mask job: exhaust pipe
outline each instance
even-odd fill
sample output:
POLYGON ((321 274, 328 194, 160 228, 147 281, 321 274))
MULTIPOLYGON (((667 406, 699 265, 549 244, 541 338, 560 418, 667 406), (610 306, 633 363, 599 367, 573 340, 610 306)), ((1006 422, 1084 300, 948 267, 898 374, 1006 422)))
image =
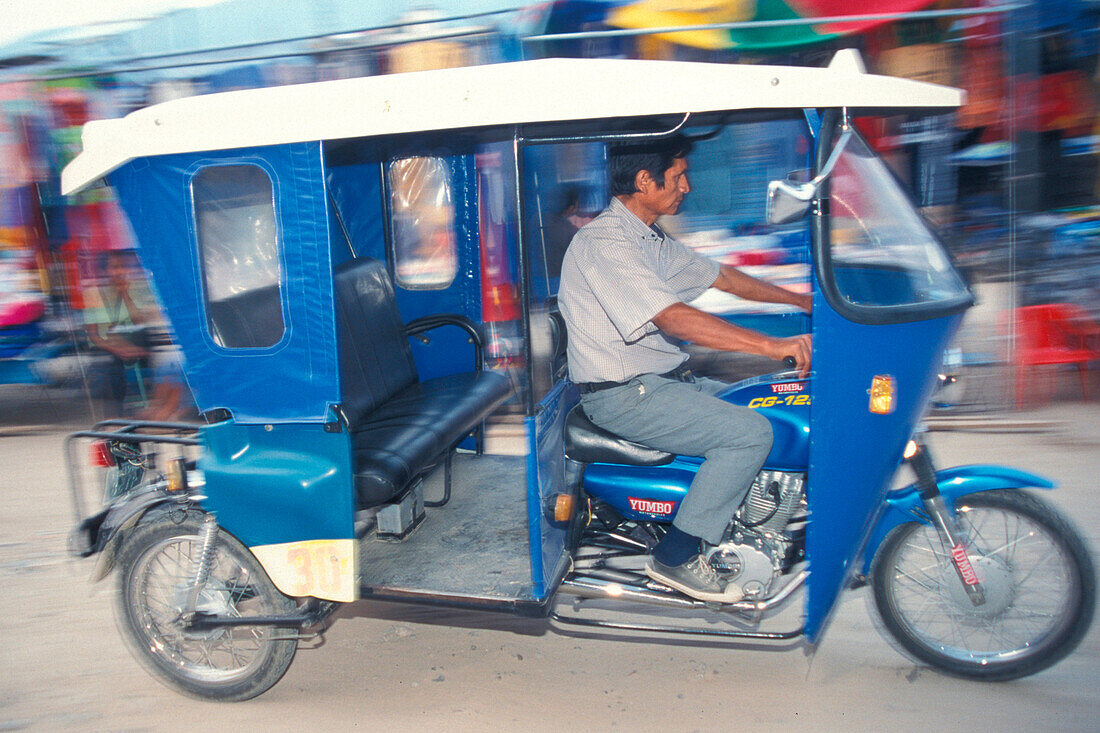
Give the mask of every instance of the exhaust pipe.
POLYGON ((651 589, 628 585, 612 581, 589 577, 576 577, 563 580, 557 592, 592 599, 606 599, 636 602, 686 609, 706 607, 705 603, 651 589))
MULTIPOLYGON (((558 592, 583 598, 627 601, 683 609, 715 609, 715 604, 696 600, 651 588, 645 588, 602 579, 585 576, 564 579, 559 587, 558 592)), ((750 613, 761 613, 782 602, 803 584, 808 575, 808 571, 803 570, 773 596, 759 601, 741 601, 719 607, 724 610, 750 613)))

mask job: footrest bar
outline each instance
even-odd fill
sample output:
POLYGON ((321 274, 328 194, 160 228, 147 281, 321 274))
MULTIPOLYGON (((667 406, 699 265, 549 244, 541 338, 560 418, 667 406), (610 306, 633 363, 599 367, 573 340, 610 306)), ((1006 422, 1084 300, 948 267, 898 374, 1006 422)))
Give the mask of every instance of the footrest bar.
POLYGON ((804 627, 784 632, 762 632, 707 629, 697 629, 684 627, 616 622, 587 619, 574 616, 563 616, 555 612, 549 615, 552 620, 563 624, 596 628, 612 629, 651 633, 665 633, 698 636, 753 640, 788 641, 803 635, 804 627))

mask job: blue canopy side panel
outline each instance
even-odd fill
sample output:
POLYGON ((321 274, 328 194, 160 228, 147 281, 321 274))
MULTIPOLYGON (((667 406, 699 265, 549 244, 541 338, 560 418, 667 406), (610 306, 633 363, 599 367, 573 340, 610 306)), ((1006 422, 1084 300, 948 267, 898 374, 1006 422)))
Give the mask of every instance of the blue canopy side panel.
MULTIPOLYGON (((331 160, 326 170, 328 188, 355 255, 370 257, 382 261, 386 261, 386 246, 379 162, 375 159, 368 162, 334 165, 331 160)), ((333 242, 333 257, 338 263, 352 256, 337 223, 336 230, 340 235, 333 242)))
MULTIPOLYGON (((453 208, 453 232, 459 269, 454 279, 446 288, 412 289, 402 285, 395 276, 397 304, 403 320, 407 322, 423 316, 442 312, 457 313, 480 322, 480 295, 478 230, 477 181, 474 155, 468 151, 470 146, 464 146, 457 151, 448 148, 424 146, 425 155, 443 160, 450 170, 449 186, 453 208)), ((392 270, 395 265, 391 241, 385 257, 392 270)), ((394 155, 384 152, 387 162, 405 154, 394 155)), ((383 205, 390 207, 392 202, 384 201, 383 205)), ((421 378, 431 378, 422 371, 421 378)), ((417 357, 417 367, 421 367, 421 361, 417 357)))
POLYGON ((319 142, 137 159, 109 176, 137 236, 142 260, 152 274, 186 361, 185 371, 199 410, 228 409, 239 423, 322 422, 328 418, 328 405, 339 402, 339 392, 328 212, 324 184, 324 173, 319 142), (284 332, 279 342, 265 348, 225 348, 216 343, 207 325, 204 286, 190 183, 196 174, 210 166, 253 165, 263 169, 271 179, 281 263, 280 287, 284 332))
MULTIPOLYGON (((418 290, 405 288, 395 277, 397 305, 404 321, 439 313, 456 313, 481 321, 477 186, 473 154, 451 153, 449 149, 430 149, 430 154, 444 159, 451 170, 450 184, 454 215, 454 234, 458 260, 458 271, 453 282, 444 289, 418 290)), ((382 187, 383 162, 389 163, 396 155, 391 151, 379 150, 372 143, 364 142, 329 147, 326 161, 326 178, 329 192, 356 254, 388 262, 392 276, 395 264, 385 228, 385 208, 390 206, 382 187)), ((424 380, 472 369, 473 350, 464 332, 454 328, 442 328, 431 331, 429 344, 414 339, 411 344, 419 376, 424 380)), ((339 263, 351 255, 337 224, 334 230, 332 250, 334 260, 339 263)))
MULTIPOLYGON (((468 317, 476 323, 481 321, 477 185, 474 154, 435 149, 431 154, 445 159, 451 171, 450 185, 454 214, 453 224, 458 268, 453 282, 444 289, 417 290, 404 287, 395 279, 398 308, 405 322, 436 313, 455 313, 468 317)), ((473 362, 473 349, 464 333, 457 328, 441 328, 430 333, 431 342, 426 344, 414 339, 411 346, 419 377, 426 380, 471 369, 473 362)), ((393 264, 392 251, 388 260, 393 264)))

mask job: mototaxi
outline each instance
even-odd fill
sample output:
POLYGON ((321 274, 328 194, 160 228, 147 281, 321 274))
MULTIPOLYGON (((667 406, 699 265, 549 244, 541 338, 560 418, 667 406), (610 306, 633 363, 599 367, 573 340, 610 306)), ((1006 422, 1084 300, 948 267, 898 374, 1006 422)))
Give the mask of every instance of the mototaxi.
MULTIPOLYGON (((107 179, 130 223, 185 360, 186 378, 203 421, 193 424, 108 420, 71 437, 70 462, 80 464, 83 443, 105 444, 116 465, 116 483, 96 497, 73 465, 77 552, 97 556, 96 578, 118 569, 123 634, 152 673, 188 695, 245 700, 273 686, 291 662, 300 635, 318 627, 337 604, 370 598, 553 616, 556 622, 750 640, 818 642, 841 590, 871 573, 876 552, 901 528, 916 524, 965 549, 943 580, 963 607, 1003 611, 1004 563, 970 562, 951 510, 972 492, 1050 486, 1046 479, 1003 467, 965 467, 935 474, 918 433, 944 350, 973 298, 938 238, 851 122, 858 114, 952 110, 962 99, 959 90, 868 74, 854 52, 840 52, 827 69, 599 59, 551 59, 223 93, 177 100, 84 126, 82 153, 63 171, 67 194, 107 179), (618 562, 643 554, 673 515, 699 459, 658 454, 586 426, 565 364, 566 335, 555 313, 558 199, 569 185, 596 209, 607 200, 598 169, 609 143, 675 132, 694 138, 695 199, 713 220, 747 206, 786 243, 813 297, 813 318, 781 310, 750 324, 777 333, 813 333, 813 373, 804 379, 785 369, 734 385, 728 398, 767 413, 776 429, 775 445, 744 515, 714 562, 728 572, 760 575, 747 600, 717 610, 660 587, 618 562), (726 614, 728 627, 622 623, 557 612, 555 602, 565 596, 604 603, 726 614), (800 621, 789 627, 768 627, 769 613, 797 601, 800 621), (886 495, 896 470, 913 462, 919 481, 886 495), (169 446, 183 446, 183 456, 165 461, 169 446)), ((1013 677, 1039 668, 1025 649, 947 652, 949 671, 980 676, 986 666, 1013 677)), ((1068 552, 1075 617, 1044 634, 1065 654, 1085 631, 1093 603, 1080 553, 1068 552)))

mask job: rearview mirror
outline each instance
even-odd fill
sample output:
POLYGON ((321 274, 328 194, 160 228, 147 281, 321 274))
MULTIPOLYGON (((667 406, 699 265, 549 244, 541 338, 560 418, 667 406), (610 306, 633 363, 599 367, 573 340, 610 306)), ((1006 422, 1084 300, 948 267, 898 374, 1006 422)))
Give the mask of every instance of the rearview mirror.
POLYGON ((812 182, 799 183, 788 180, 773 180, 768 184, 766 210, 767 221, 771 224, 784 224, 798 219, 805 215, 812 201, 816 197, 818 186, 812 182))
POLYGON ((820 185, 831 173, 841 153, 852 136, 852 129, 847 127, 841 135, 821 171, 816 177, 807 182, 799 182, 790 177, 786 180, 774 180, 769 183, 767 190, 766 214, 769 224, 784 224, 798 219, 805 215, 812 201, 817 197, 820 185))

